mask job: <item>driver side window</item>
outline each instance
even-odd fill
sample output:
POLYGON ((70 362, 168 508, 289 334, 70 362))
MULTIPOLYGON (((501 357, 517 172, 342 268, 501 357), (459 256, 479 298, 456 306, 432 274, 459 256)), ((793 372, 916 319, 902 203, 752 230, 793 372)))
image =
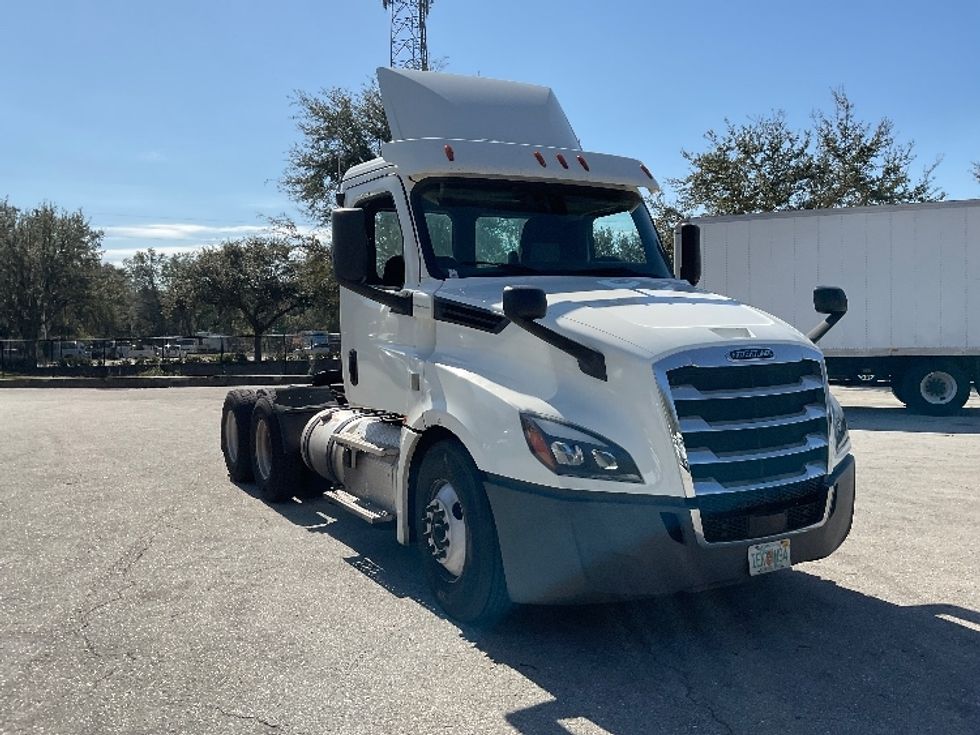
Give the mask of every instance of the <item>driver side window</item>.
POLYGON ((377 286, 399 289, 403 288, 405 280, 404 241, 393 197, 389 194, 371 198, 359 204, 365 211, 369 246, 373 253, 374 272, 369 278, 369 282, 377 286))

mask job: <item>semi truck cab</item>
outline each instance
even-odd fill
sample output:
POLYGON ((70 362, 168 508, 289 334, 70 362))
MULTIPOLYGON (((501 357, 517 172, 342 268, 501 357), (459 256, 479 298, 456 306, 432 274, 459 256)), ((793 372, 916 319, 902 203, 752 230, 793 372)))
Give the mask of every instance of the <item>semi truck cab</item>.
MULTIPOLYGON (((677 278, 640 195, 658 188, 650 170, 638 160, 584 151, 554 95, 547 87, 434 73, 379 69, 379 82, 393 139, 376 160, 356 166, 345 174, 333 216, 333 258, 341 293, 342 389, 306 388, 228 394, 222 418, 222 445, 231 477, 256 480, 264 498, 284 501, 309 486, 369 522, 394 524, 398 542, 418 545, 423 572, 440 604, 453 618, 470 621, 494 619, 511 603, 566 603, 621 599, 729 584, 830 554, 849 534, 854 500, 854 466, 844 415, 828 389, 823 357, 811 340, 780 320, 734 300, 697 289, 699 264, 698 228, 687 225, 676 234, 677 278)), ((825 289, 815 295, 815 306, 839 320, 844 294, 825 289)))

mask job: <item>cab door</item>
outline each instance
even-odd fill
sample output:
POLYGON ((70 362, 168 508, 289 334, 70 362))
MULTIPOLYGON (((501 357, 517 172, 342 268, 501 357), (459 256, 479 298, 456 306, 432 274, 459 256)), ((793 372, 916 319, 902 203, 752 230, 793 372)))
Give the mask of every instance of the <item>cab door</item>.
POLYGON ((401 184, 394 174, 350 188, 345 193, 348 206, 364 209, 369 263, 366 287, 355 291, 342 286, 340 290, 340 309, 344 379, 347 399, 353 405, 374 408, 404 415, 409 413, 418 396, 420 363, 417 351, 418 339, 413 300, 419 284, 419 265, 418 250, 401 184))

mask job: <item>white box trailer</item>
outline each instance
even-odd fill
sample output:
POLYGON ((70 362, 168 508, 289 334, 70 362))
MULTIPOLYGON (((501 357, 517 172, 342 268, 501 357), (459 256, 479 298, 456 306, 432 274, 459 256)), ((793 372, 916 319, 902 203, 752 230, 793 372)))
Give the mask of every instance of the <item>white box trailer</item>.
POLYGON ((848 315, 820 342, 831 378, 853 378, 872 375, 890 381, 896 396, 914 410, 941 414, 960 410, 968 396, 970 385, 980 373, 980 199, 934 203, 783 212, 769 214, 696 218, 691 221, 700 227, 703 263, 702 289, 728 295, 764 310, 805 331, 813 319, 812 289, 821 284, 841 286, 848 296, 848 315))

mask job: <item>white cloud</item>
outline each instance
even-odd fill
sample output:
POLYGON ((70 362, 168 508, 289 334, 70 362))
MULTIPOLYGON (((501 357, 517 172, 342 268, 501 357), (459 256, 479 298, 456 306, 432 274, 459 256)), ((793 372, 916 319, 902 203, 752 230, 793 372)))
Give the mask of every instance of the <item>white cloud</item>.
POLYGON ((210 240, 267 232, 269 228, 263 225, 246 225, 214 226, 185 223, 169 223, 165 224, 130 225, 116 226, 99 226, 107 238, 117 238, 151 240, 210 240))
POLYGON ((141 151, 137 156, 137 159, 142 162, 155 163, 159 163, 166 160, 166 156, 160 152, 155 150, 141 151))
MULTIPOLYGON (((133 257, 137 252, 147 248, 118 248, 108 247, 103 253, 102 260, 106 263, 117 265, 121 265, 124 259, 133 257)), ((201 244, 193 244, 191 245, 166 245, 153 248, 158 253, 168 255, 173 255, 194 252, 201 248, 201 244)))
MULTIPOLYGON (((189 223, 152 223, 143 225, 118 225, 97 227, 104 232, 104 247, 103 262, 119 265, 126 258, 132 257, 136 252, 152 247, 156 252, 168 255, 193 252, 207 246, 217 245, 225 240, 252 235, 271 234, 275 229, 267 225, 205 225, 189 223)), ((329 229, 301 225, 296 227, 300 235, 315 235, 325 241, 329 241, 329 229)))

